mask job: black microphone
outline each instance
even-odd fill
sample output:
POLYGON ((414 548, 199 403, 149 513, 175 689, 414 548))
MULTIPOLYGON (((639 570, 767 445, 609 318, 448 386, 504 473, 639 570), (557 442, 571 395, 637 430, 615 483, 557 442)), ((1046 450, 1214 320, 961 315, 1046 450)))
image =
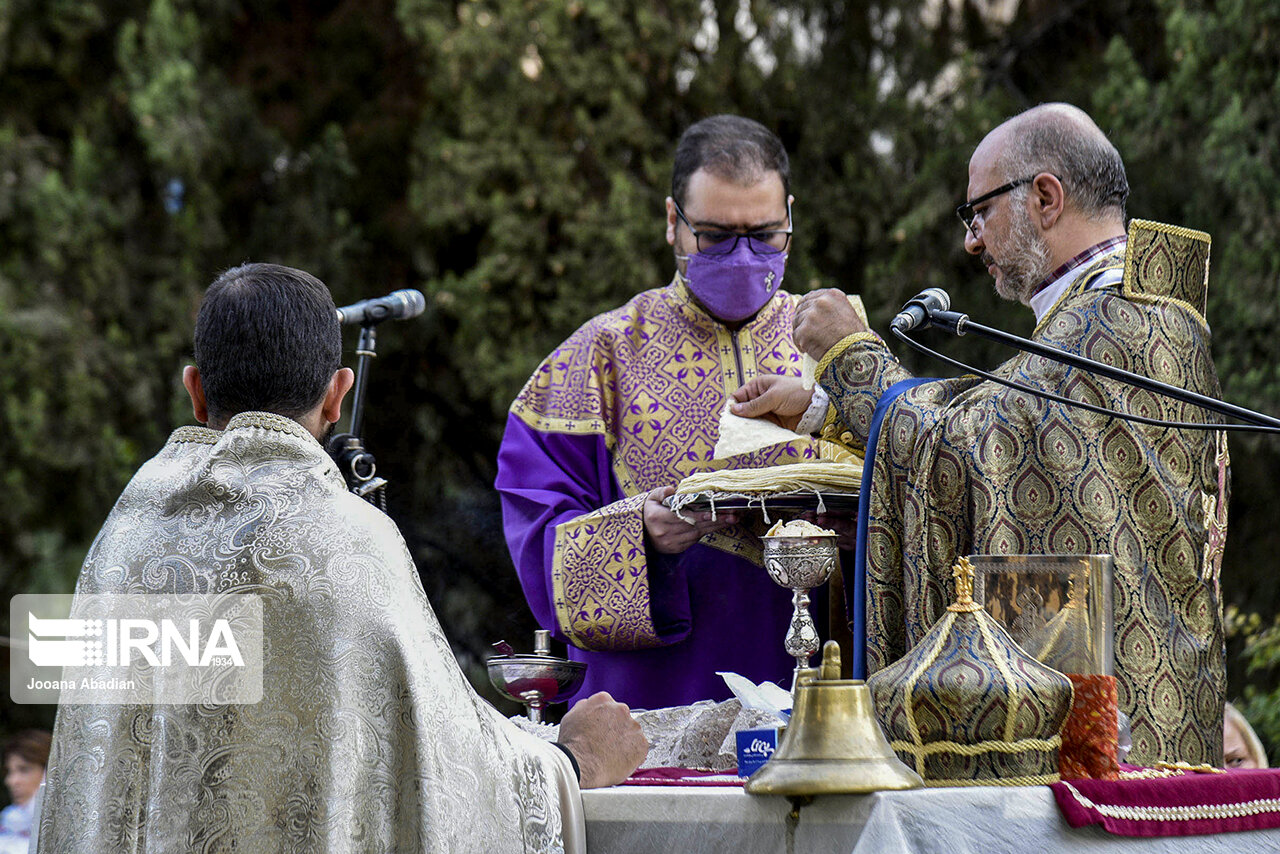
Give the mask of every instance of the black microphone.
POLYGON ((942 288, 928 288, 910 299, 903 308, 891 321, 890 327, 903 332, 907 332, 928 324, 930 314, 935 311, 947 311, 950 307, 950 297, 942 288))
POLYGON ((341 324, 346 325, 358 324, 368 326, 390 319, 409 319, 420 315, 425 309, 425 297, 418 289, 401 289, 383 297, 363 300, 347 306, 337 308, 337 315, 341 324))

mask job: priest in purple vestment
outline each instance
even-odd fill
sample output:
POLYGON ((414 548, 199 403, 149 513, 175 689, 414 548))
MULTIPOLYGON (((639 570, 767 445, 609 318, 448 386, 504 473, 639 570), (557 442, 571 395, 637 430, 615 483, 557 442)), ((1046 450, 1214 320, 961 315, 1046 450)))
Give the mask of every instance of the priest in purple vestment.
MULTIPOLYGON (((512 405, 497 462, 506 538, 528 602, 538 622, 568 644, 570 657, 589 663, 582 696, 604 689, 634 707, 657 708, 730 695, 717 671, 735 671, 757 682, 770 679, 788 686, 794 664, 782 646, 792 609, 789 592, 775 585, 760 566, 759 514, 690 514, 691 525, 660 503, 685 476, 724 465, 712 459, 721 412, 733 390, 763 374, 800 376, 801 357, 791 336, 796 298, 780 289, 791 237, 788 157, 778 137, 753 120, 718 115, 694 124, 684 133, 676 149, 671 195, 666 201, 667 241, 674 247, 677 271, 670 285, 642 292, 625 305, 588 321, 541 363, 512 405)), ((734 460, 737 465, 760 466, 814 459, 820 441, 805 438, 734 460)))

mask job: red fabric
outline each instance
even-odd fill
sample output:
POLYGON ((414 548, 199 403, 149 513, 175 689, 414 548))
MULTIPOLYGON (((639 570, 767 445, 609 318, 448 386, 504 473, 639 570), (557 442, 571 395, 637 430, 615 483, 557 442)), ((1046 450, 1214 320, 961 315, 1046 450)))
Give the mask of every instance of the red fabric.
POLYGON ((1280 827, 1280 769, 1240 769, 1221 773, 1187 773, 1165 778, 1108 781, 1085 779, 1054 783, 1051 788, 1059 807, 1072 828, 1096 823, 1112 834, 1136 837, 1185 836, 1280 827), (1104 810, 1116 807, 1157 808, 1185 808, 1200 815, 1170 814, 1128 818, 1105 814, 1104 810), (1207 817, 1202 815, 1208 808, 1233 805, 1250 814, 1207 817), (1087 799, 1094 807, 1083 804, 1078 796, 1087 799))
POLYGON ((1117 729, 1117 686, 1115 677, 1103 675, 1066 674, 1073 684, 1075 691, 1072 708, 1062 733, 1062 744, 1059 754, 1059 768, 1062 779, 1071 780, 1085 778, 1116 780, 1119 775, 1119 765, 1116 757, 1117 729))
POLYGON ((669 767, 639 769, 619 785, 630 786, 728 786, 742 787, 743 779, 736 776, 736 769, 720 772, 715 772, 669 767))

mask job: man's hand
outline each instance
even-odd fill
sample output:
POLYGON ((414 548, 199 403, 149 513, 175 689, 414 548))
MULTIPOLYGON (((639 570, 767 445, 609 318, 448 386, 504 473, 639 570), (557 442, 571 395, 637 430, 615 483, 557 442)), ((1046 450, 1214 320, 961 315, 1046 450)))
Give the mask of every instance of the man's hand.
POLYGON ((732 414, 749 418, 757 417, 764 418, 792 431, 796 430, 800 420, 812 401, 812 389, 805 389, 800 378, 769 374, 756 377, 733 392, 732 414))
POLYGON ((649 747, 639 725, 631 716, 628 706, 617 702, 606 692, 599 692, 577 703, 565 714, 560 725, 559 741, 571 750, 578 763, 580 772, 580 788, 585 789, 615 785, 625 779, 636 769, 647 754, 649 747))
POLYGON ((662 554, 678 554, 688 549, 706 534, 732 526, 740 520, 738 514, 731 511, 718 511, 714 522, 710 512, 693 513, 685 511, 684 516, 691 521, 685 521, 664 505, 661 501, 675 492, 675 486, 660 487, 650 492, 643 506, 643 520, 648 541, 662 554))
POLYGON ((797 307, 793 323, 794 329, 794 340, 798 348, 816 360, 820 360, 832 346, 852 334, 868 330, 849 302, 845 293, 836 289, 823 289, 805 295, 797 307))

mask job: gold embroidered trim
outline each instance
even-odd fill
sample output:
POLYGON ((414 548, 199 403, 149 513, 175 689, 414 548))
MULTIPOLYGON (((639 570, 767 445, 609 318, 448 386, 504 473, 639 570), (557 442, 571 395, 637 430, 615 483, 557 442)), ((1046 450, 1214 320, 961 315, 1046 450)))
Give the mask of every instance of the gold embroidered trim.
POLYGON ((1120 771, 1118 777, 1122 780, 1157 779, 1170 777, 1182 773, 1176 770, 1165 768, 1143 768, 1131 771, 1120 771))
POLYGON ((556 433, 580 435, 603 435, 611 451, 615 442, 614 437, 606 433, 604 420, 599 418, 572 419, 549 417, 533 411, 517 397, 509 411, 534 430, 545 433, 556 433))
POLYGON ((556 526, 552 564, 552 592, 557 622, 562 633, 579 648, 595 650, 641 649, 660 646, 662 642, 652 621, 645 546, 643 540, 642 507, 649 493, 640 493, 556 526))
POLYGON ((745 327, 739 330, 740 338, 723 326, 717 325, 714 329, 717 350, 720 358, 722 386, 727 399, 737 388, 745 384, 747 374, 753 374, 754 362, 748 368, 748 349, 742 346, 744 337, 749 346, 750 336, 745 327), (739 377, 738 364, 741 360, 743 374, 739 377))
POLYGON ((1168 770, 1176 772, 1194 772, 1201 773, 1222 774, 1227 773, 1225 769, 1216 767, 1205 763, 1193 765, 1183 761, 1170 762, 1164 761, 1157 761, 1153 767, 1163 770, 1168 770))
POLYGON ((960 787, 999 786, 1014 787, 1048 785, 1062 781, 1059 773, 1023 776, 1005 778, 957 779, 925 779, 925 787, 960 787))
POLYGON ((1079 804, 1106 817, 1132 821, 1181 821, 1238 818, 1280 811, 1280 798, 1262 798, 1241 803, 1167 807, 1155 806, 1128 806, 1097 804, 1077 790, 1072 784, 1063 780, 1063 784, 1079 804))
POLYGON ((175 429, 171 434, 168 443, 183 443, 216 444, 223 433, 206 427, 189 425, 175 429))
MULTIPOLYGON (((1139 259, 1128 249, 1134 242, 1133 238, 1139 232, 1156 232, 1187 240, 1199 242, 1211 247, 1212 238, 1208 233, 1184 227, 1151 221, 1135 219, 1130 222, 1128 230, 1130 242, 1125 251, 1122 290, 1126 298, 1136 302, 1143 302, 1153 304, 1173 304, 1188 310, 1204 329, 1208 330, 1208 324, 1200 308, 1180 298, 1155 294, 1147 294, 1133 291, 1131 285, 1136 272, 1139 259)), ((1209 261, 1206 255, 1204 274, 1204 296, 1207 300, 1209 261)))
POLYGON ((833 345, 819 361, 815 371, 815 380, 820 383, 825 373, 832 363, 853 345, 861 341, 879 341, 878 337, 870 331, 865 331, 851 334, 833 345))
POLYGON ((975 756, 986 753, 1015 753, 1056 750, 1061 748, 1061 735, 1056 735, 1049 739, 1022 739, 1015 741, 986 741, 973 744, 965 744, 952 741, 939 741, 926 744, 914 744, 905 741, 895 740, 890 743, 891 748, 896 751, 906 752, 919 759, 937 753, 951 753, 967 756, 975 756))
POLYGON ((226 431, 249 427, 284 433, 301 438, 309 438, 316 442, 315 437, 298 422, 290 418, 272 413, 254 411, 240 413, 232 417, 226 426, 226 431))
POLYGON ((1153 767, 1139 769, 1132 771, 1123 771, 1119 772, 1119 778, 1127 780, 1163 778, 1183 774, 1189 772, 1219 774, 1227 773, 1225 769, 1205 764, 1192 765, 1184 761, 1171 762, 1163 761, 1157 761, 1153 767))
POLYGON ((1211 235, 1205 232, 1180 226, 1153 221, 1138 219, 1132 219, 1128 229, 1130 233, 1136 230, 1143 230, 1169 234, 1178 237, 1199 241, 1211 245, 1211 235))

